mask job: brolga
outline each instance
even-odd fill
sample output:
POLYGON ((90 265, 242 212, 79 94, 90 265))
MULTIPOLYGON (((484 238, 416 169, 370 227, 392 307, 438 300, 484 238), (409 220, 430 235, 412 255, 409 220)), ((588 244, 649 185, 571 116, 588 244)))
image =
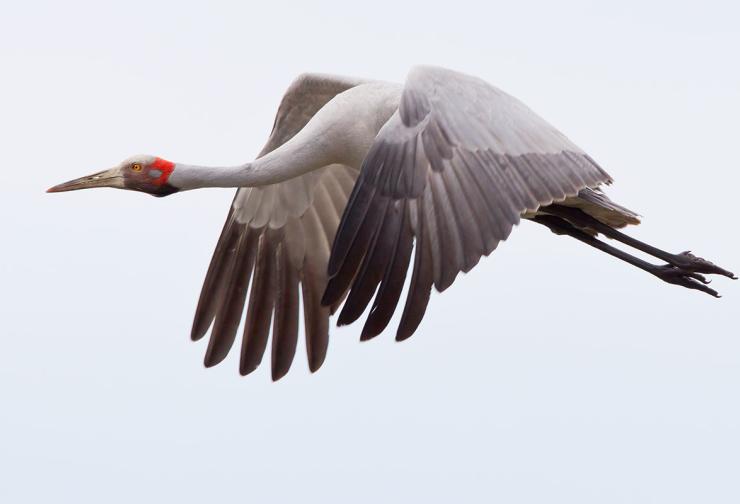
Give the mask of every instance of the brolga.
POLYGON ((277 381, 289 371, 296 349, 299 331, 299 302, 303 304, 305 337, 310 371, 319 369, 327 353, 330 317, 341 307, 337 325, 353 323, 372 304, 360 337, 365 341, 383 332, 396 309, 403 309, 395 339, 404 340, 415 332, 425 313, 433 286, 440 293, 450 286, 460 272, 467 272, 505 240, 522 218, 543 225, 557 234, 569 236, 641 269, 666 282, 719 297, 704 275, 713 274, 736 278, 732 273, 688 252, 669 253, 625 235, 618 229, 641 222, 637 214, 610 200, 601 189, 613 180, 591 157, 517 99, 479 79, 442 68, 422 66, 412 68, 403 85, 322 74, 301 74, 284 94, 268 141, 255 161, 232 167, 193 166, 147 155, 134 156, 107 170, 52 187, 50 193, 109 186, 162 196, 205 187, 238 187, 204 282, 192 328, 192 340, 199 340, 211 329, 204 365, 212 366, 222 361, 232 348, 246 308, 239 369, 244 376, 259 367, 271 334, 271 377, 277 381), (603 241, 600 235, 657 258, 660 265, 645 261, 603 241), (403 307, 398 306, 409 269, 412 273, 403 307))

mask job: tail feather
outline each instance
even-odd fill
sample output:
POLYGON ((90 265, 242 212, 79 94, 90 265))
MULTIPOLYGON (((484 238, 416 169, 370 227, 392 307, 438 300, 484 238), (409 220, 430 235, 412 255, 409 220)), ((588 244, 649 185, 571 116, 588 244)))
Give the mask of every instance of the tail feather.
POLYGON ((616 203, 609 198, 599 188, 593 189, 586 188, 580 191, 576 196, 567 198, 563 201, 557 203, 560 205, 579 209, 603 223, 614 228, 622 228, 628 225, 637 225, 641 222, 640 215, 616 203))

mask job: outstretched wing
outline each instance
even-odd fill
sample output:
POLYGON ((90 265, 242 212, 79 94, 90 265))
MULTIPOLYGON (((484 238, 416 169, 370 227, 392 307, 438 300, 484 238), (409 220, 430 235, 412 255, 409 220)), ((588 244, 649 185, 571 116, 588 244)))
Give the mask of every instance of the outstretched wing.
MULTIPOLYGON (((273 327, 272 350, 272 376, 275 381, 289 371, 295 352, 298 338, 299 292, 301 288, 304 308, 306 342, 310 370, 315 371, 323 362, 327 351, 330 307, 321 306, 320 299, 327 282, 326 268, 335 232, 358 172, 344 165, 330 165, 282 183, 262 187, 238 189, 209 267, 197 307, 191 336, 193 340, 201 339, 214 323, 205 358, 205 366, 213 366, 224 359, 233 345, 249 291, 249 298, 241 350, 240 373, 247 374, 257 368, 266 349, 271 322, 273 327)), ((350 78, 306 73, 295 80, 282 99, 269 140, 261 152, 260 157, 285 143, 304 127, 317 111, 338 94, 363 82, 350 78)))
POLYGON ((335 304, 350 289, 338 321, 340 325, 355 321, 375 297, 361 337, 367 340, 384 330, 397 306, 415 243, 413 274, 396 339, 401 340, 413 334, 424 315, 432 285, 441 292, 451 285, 460 271, 467 272, 484 256, 490 254, 510 233, 523 213, 574 195, 584 188, 611 182, 610 176, 572 142, 519 101, 479 79, 440 68, 416 67, 408 74, 398 111, 384 124, 365 159, 336 236, 329 263, 330 280, 322 300, 324 304, 335 304))

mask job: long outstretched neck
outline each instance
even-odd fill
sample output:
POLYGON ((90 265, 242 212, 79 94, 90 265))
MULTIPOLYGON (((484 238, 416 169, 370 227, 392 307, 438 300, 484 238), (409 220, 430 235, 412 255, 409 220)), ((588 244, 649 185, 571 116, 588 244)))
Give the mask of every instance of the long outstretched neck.
POLYGON ((368 126, 366 121, 358 119, 353 102, 334 100, 318 112, 305 127, 289 140, 275 149, 262 155, 253 162, 231 167, 211 167, 177 164, 169 180, 172 185, 184 190, 205 187, 250 187, 267 185, 281 182, 334 163, 340 163, 359 166, 381 124, 368 126))
POLYGON ((254 163, 246 163, 242 165, 226 167, 205 166, 176 163, 175 168, 170 178, 169 182, 180 190, 186 190, 210 187, 251 187, 269 184, 264 173, 257 174, 254 167, 254 163))
POLYGON ((177 163, 169 180, 171 184, 181 190, 211 187, 252 187, 268 185, 284 181, 314 170, 331 163, 332 152, 322 145, 321 139, 317 139, 313 142, 307 142, 297 136, 290 141, 278 148, 251 162, 241 165, 226 167, 202 166, 177 163))
POLYGON ((397 108, 401 92, 401 86, 384 83, 370 83, 355 87, 337 96, 319 110, 297 134, 279 147, 244 165, 220 168, 177 164, 169 180, 172 185, 184 190, 205 187, 250 187, 267 185, 281 182, 334 163, 339 163, 359 168, 378 131, 397 108))

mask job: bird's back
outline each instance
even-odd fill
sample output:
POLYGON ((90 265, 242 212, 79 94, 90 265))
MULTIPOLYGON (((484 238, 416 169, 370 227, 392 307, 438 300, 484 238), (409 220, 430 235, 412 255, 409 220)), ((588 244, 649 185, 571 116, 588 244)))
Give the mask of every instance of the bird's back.
POLYGON ((376 81, 355 86, 339 94, 322 107, 298 134, 296 138, 303 137, 312 141, 320 141, 324 149, 333 156, 332 161, 359 168, 378 132, 398 108, 403 88, 400 84, 376 81))

